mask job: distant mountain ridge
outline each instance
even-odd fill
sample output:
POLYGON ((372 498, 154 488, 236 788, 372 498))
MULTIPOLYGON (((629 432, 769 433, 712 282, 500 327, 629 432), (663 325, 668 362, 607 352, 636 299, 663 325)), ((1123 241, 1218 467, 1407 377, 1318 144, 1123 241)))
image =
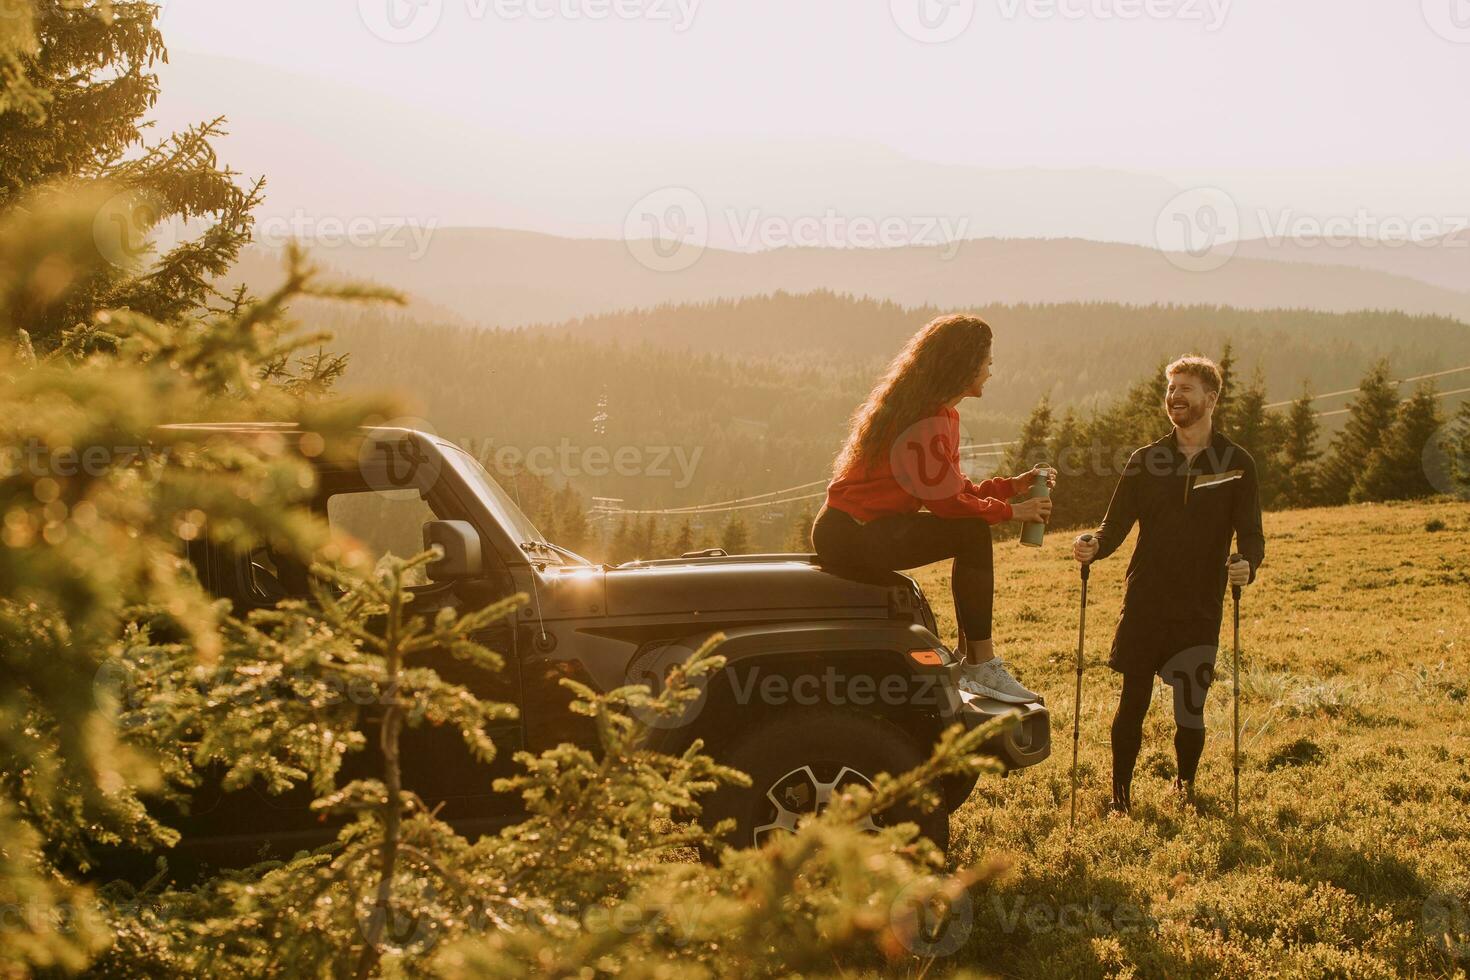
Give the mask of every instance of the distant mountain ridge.
POLYGON ((1301 237, 1282 239, 1254 239, 1237 243, 1235 257, 1361 268, 1414 279, 1457 292, 1470 291, 1470 228, 1462 228, 1442 237, 1421 241, 1397 240, 1383 241, 1345 240, 1316 237, 1301 237))
POLYGON ((245 175, 269 179, 259 227, 318 233, 407 223, 432 234, 433 254, 419 257, 414 248, 328 249, 330 263, 399 287, 477 323, 511 325, 656 304, 824 288, 917 304, 1086 301, 1207 303, 1256 308, 1291 306, 1328 310, 1391 308, 1470 319, 1470 232, 1461 229, 1431 248, 1362 241, 1321 246, 1301 231, 1363 215, 1376 227, 1425 221, 1448 230, 1470 204, 1453 174, 1428 180, 1425 192, 1401 191, 1353 172, 1317 175, 1161 174, 1106 167, 1006 167, 921 159, 874 141, 811 137, 636 139, 607 135, 576 138, 494 129, 492 123, 322 77, 279 70, 245 60, 175 50, 158 68, 164 89, 151 115, 165 132, 224 114, 229 134, 216 141, 221 160, 245 175), (1238 243, 1226 268, 1202 275, 1183 272, 1151 248, 1105 242, 1153 244, 1194 192, 1213 188, 1232 197, 1243 236, 1278 235, 1238 243), (628 261, 621 238, 644 225, 641 205, 668 192, 693 197, 710 250, 686 272, 655 274, 628 261), (877 242, 912 247, 863 250, 832 247, 862 243, 854 228, 893 221, 904 230, 877 242), (964 242, 954 263, 944 263, 940 251, 913 246, 926 238, 964 242), (832 215, 839 229, 812 242, 794 231, 832 215), (490 301, 478 287, 483 275, 499 296, 490 301), (1326 267, 1371 271, 1364 280, 1326 267))
POLYGON ((347 246, 312 249, 312 255, 346 275, 392 285, 422 302, 442 307, 472 323, 508 327, 551 322, 619 310, 753 296, 780 291, 795 293, 825 290, 916 306, 964 309, 991 304, 1095 302, 1229 306, 1244 309, 1307 309, 1320 311, 1397 310, 1411 314, 1446 316, 1470 324, 1470 294, 1387 272, 1309 262, 1253 258, 1251 248, 1210 272, 1191 272, 1174 265, 1165 253, 1136 246, 1070 239, 979 239, 964 241, 950 259, 941 248, 920 246, 880 249, 784 248, 752 253, 705 248, 691 265, 677 271, 657 271, 641 264, 624 241, 580 239, 501 229, 440 228, 433 232, 422 255, 411 258, 407 249, 347 246))

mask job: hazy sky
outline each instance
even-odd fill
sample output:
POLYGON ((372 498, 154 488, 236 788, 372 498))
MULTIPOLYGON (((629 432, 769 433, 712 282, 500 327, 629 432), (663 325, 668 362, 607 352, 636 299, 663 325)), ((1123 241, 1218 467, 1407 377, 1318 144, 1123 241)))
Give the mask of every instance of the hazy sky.
POLYGON ((1279 171, 1366 167, 1401 173, 1454 166, 1470 176, 1470 126, 1465 125, 1465 94, 1470 91, 1470 0, 890 0, 210 0, 167 0, 162 25, 170 47, 247 59, 360 87, 505 131, 554 136, 806 137, 874 140, 922 159, 987 166, 1114 167, 1158 173, 1244 169, 1279 171))

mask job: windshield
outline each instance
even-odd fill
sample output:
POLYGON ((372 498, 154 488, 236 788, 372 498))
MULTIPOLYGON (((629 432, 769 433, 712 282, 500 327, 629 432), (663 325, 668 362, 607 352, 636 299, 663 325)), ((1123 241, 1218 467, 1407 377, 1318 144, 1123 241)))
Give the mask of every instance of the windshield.
POLYGON ((456 445, 441 443, 451 466, 487 504, 496 520, 517 543, 545 541, 543 535, 475 458, 456 445))

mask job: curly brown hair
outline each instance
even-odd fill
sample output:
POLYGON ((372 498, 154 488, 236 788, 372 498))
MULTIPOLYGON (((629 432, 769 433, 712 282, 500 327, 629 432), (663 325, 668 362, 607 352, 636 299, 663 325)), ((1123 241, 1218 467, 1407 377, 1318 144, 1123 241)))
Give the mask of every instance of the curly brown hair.
POLYGON ((1164 372, 1166 379, 1176 374, 1185 374, 1193 376, 1199 380, 1206 389, 1219 394, 1223 388, 1222 372, 1218 364, 1208 357, 1197 354, 1189 354, 1180 357, 1166 367, 1164 372))
POLYGON ((988 323, 975 315, 951 314, 934 318, 914 335, 900 351, 860 407, 853 414, 846 443, 834 463, 834 475, 839 476, 855 465, 868 465, 888 454, 893 441, 902 431, 969 389, 991 349, 992 331, 988 323))

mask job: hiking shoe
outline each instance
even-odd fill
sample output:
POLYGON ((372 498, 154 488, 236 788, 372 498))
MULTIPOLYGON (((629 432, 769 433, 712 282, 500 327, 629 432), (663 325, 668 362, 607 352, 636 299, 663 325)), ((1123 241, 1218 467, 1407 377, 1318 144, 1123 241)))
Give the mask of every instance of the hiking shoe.
POLYGON ((1131 815, 1131 785, 1121 785, 1115 782, 1112 788, 1112 800, 1109 808, 1110 813, 1125 817, 1131 815))
POLYGON ((1039 696, 1016 681, 1006 669, 1003 660, 997 657, 980 664, 962 663, 962 677, 958 685, 962 691, 1011 703, 1026 703, 1038 700, 1039 696))
POLYGON ((1176 777, 1173 781, 1173 789, 1176 799, 1184 806, 1198 811, 1200 807, 1195 794, 1193 781, 1183 781, 1176 777))

